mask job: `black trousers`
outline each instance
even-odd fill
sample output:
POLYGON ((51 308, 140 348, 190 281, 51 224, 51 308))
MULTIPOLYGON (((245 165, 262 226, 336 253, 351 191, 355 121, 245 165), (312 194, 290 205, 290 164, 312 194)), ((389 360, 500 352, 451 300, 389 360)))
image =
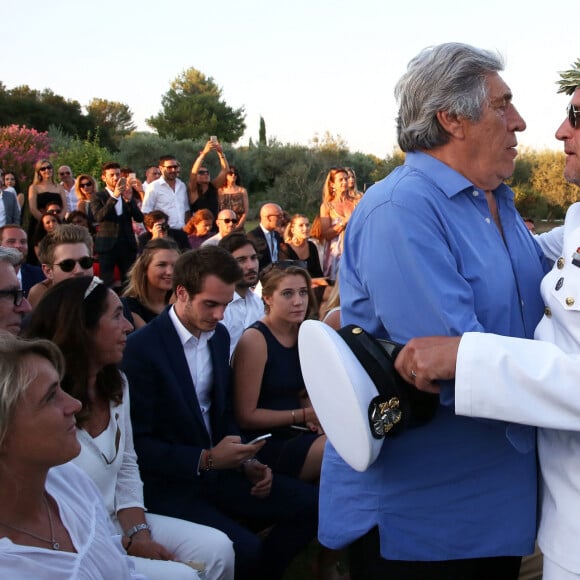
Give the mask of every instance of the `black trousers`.
POLYGON ((351 580, 502 580, 518 580, 521 558, 512 556, 439 561, 404 561, 383 559, 380 555, 380 546, 378 528, 375 528, 353 543, 350 548, 350 574, 351 580))

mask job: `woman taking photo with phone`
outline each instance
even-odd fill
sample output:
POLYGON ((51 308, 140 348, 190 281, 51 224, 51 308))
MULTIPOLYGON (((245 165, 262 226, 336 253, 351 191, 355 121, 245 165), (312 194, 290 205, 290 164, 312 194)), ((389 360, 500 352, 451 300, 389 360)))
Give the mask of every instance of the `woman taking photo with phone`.
POLYGON ((124 317, 122 305, 117 295, 106 287, 98 277, 69 279, 56 285, 48 291, 34 311, 28 330, 28 336, 52 339, 61 349, 66 360, 66 372, 62 381, 63 389, 82 402, 83 408, 76 413, 76 430, 82 450, 74 462, 89 475, 103 495, 108 512, 115 527, 123 536, 123 546, 134 562, 137 570, 151 579, 181 578, 198 579, 197 572, 184 562, 205 563, 207 578, 231 578, 233 567, 233 550, 230 540, 219 531, 192 523, 144 512, 142 486, 133 445, 128 385, 117 365, 121 362, 128 332, 133 328, 124 317))

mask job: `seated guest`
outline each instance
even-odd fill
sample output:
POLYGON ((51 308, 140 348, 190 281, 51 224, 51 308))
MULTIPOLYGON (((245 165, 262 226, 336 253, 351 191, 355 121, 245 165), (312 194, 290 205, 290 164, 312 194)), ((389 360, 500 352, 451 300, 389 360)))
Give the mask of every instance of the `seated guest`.
POLYGON ((145 497, 149 508, 169 516, 179 517, 221 529, 234 541, 237 579, 280 580, 289 562, 314 538, 317 524, 317 487, 279 474, 272 478, 272 471, 258 460, 250 461, 267 442, 243 443, 231 412, 228 331, 219 322, 234 293, 235 284, 242 276, 241 268, 233 257, 223 248, 210 246, 186 252, 180 256, 175 266, 173 284, 176 302, 142 329, 129 335, 123 365, 129 379, 135 443, 144 484, 145 497), (274 525, 262 540, 248 525, 274 525))
POLYGON ((168 222, 168 217, 166 213, 160 210, 154 210, 144 215, 144 224, 146 231, 138 236, 138 242, 139 252, 142 252, 146 244, 152 239, 169 238, 175 242, 180 250, 185 250, 190 249, 189 242, 187 236, 183 230, 169 227, 168 222))
POLYGON ((256 248, 243 232, 234 232, 224 237, 218 245, 227 250, 236 260, 242 269, 244 275, 236 282, 233 300, 229 303, 224 313, 223 323, 230 335, 230 357, 233 352, 244 330, 264 316, 264 305, 262 299, 254 293, 253 288, 258 282, 258 273, 259 263, 256 248))
POLYGON ((143 251, 129 272, 129 282, 122 299, 125 315, 137 330, 149 322, 164 310, 169 303, 172 293, 172 281, 174 266, 179 256, 179 252, 177 246, 171 238, 156 238, 147 243, 143 251))
POLYGON ((69 462, 79 454, 81 447, 76 437, 75 416, 81 409, 81 403, 62 390, 60 384, 66 366, 63 357, 56 345, 46 340, 21 341, 8 334, 0 334, 0 447, 2 458, 0 462, 0 577, 5 578, 33 578, 43 580, 59 578, 113 578, 121 580, 144 577, 133 573, 132 565, 120 545, 119 537, 114 535, 100 494, 86 474, 69 462))
MULTIPOLYGON (((16 224, 8 224, 0 228, 0 246, 5 247, 10 247, 16 249, 23 255, 23 259, 28 255, 28 237, 25 230, 20 226, 16 224)), ((45 277, 40 267, 30 264, 24 262, 16 267, 16 273, 20 281, 22 289, 27 297, 32 286, 45 279, 45 277)))
POLYGON ((196 211, 183 228, 188 237, 189 246, 193 249, 196 249, 202 245, 202 243, 213 235, 211 230, 214 222, 214 216, 210 210, 204 209, 196 211))
POLYGON ((69 213, 65 219, 65 223, 76 225, 84 227, 89 230, 90 233, 93 237, 96 233, 96 230, 91 222, 89 217, 84 211, 78 210, 74 210, 69 213))
POLYGON ((218 228, 218 233, 209 238, 202 243, 201 246, 218 245, 221 239, 234 231, 237 227, 238 219, 235 212, 229 209, 225 209, 220 211, 216 220, 216 224, 218 228))
POLYGON ((34 308, 43 295, 52 285, 69 278, 83 276, 92 276, 94 260, 92 256, 93 248, 93 241, 88 231, 84 227, 66 224, 58 227, 51 235, 44 238, 39 249, 39 254, 42 264, 42 269, 46 279, 32 287, 29 293, 29 301, 34 308))
POLYGON ((264 448, 258 453, 258 457, 276 472, 282 473, 308 481, 317 481, 320 475, 323 451, 326 438, 322 433, 314 410, 309 401, 302 376, 298 350, 298 336, 299 326, 309 314, 315 300, 311 290, 311 280, 305 269, 295 266, 284 268, 273 265, 265 270, 261 277, 262 289, 262 298, 265 304, 265 316, 250 326, 242 335, 233 356, 234 398, 236 416, 247 437, 251 438, 268 433, 273 434, 264 448))
POLYGON ((53 209, 53 213, 46 213, 42 216, 35 229, 32 241, 35 254, 38 260, 40 260, 39 255, 39 251, 40 243, 46 236, 54 231, 58 225, 62 224, 62 220, 57 216, 53 209))
POLYGON ((30 312, 31 308, 24 294, 16 274, 15 268, 19 265, 23 258, 22 254, 14 248, 4 247, 0 247, 0 333, 7 332, 16 335, 20 333, 24 316, 30 312))
POLYGON ((231 578, 233 559, 231 543, 221 532, 187 522, 145 513, 142 494, 142 485, 133 444, 127 379, 118 369, 131 325, 124 317, 120 298, 97 277, 67 280, 54 286, 43 298, 32 315, 28 331, 28 336, 51 339, 61 348, 66 362, 66 371, 61 381, 64 391, 82 402, 82 409, 76 408, 76 431, 81 453, 72 460, 92 479, 103 496, 108 513, 117 531, 123 535, 123 546, 132 559, 137 570, 151 580, 171 578, 198 579, 198 573, 184 562, 206 563, 209 578, 231 578), (230 568, 229 576, 223 566, 230 568))

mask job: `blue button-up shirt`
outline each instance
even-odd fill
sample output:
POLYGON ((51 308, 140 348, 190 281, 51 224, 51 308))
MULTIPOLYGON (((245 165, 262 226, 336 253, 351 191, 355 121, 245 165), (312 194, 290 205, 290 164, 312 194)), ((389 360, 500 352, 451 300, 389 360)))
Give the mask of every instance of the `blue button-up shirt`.
MULTIPOLYGON (((420 335, 459 335, 469 330, 531 338, 544 310, 538 287, 547 266, 539 249, 515 209, 512 191, 503 183, 494 191, 503 232, 503 238, 490 213, 484 192, 448 166, 425 153, 409 153, 404 164, 367 192, 352 216, 347 230, 340 274, 342 324, 357 324, 379 337, 389 336, 400 343, 420 335)), ((328 444, 323 463, 320 500, 320 540, 330 547, 341 547, 379 525, 382 557, 405 560, 438 560, 525 554, 533 549, 536 524, 536 473, 535 434, 533 428, 455 416, 453 409, 453 385, 450 381, 442 390, 442 404, 432 422, 385 441, 377 461, 363 474, 350 469, 328 444)))

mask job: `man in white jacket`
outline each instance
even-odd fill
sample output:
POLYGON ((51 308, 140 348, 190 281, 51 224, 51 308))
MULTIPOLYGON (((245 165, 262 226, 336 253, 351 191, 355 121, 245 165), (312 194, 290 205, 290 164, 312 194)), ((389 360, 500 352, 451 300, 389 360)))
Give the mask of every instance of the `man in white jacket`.
MULTIPOLYGON (((546 307, 544 316, 536 328, 534 341, 481 333, 467 333, 460 337, 427 337, 411 340, 396 361, 397 370, 420 389, 431 392, 454 388, 456 414, 514 422, 538 426, 538 450, 541 469, 541 514, 538 541, 544 555, 544 580, 580 580, 580 551, 578 541, 580 534, 580 203, 575 203, 569 209, 566 216, 562 246, 557 254, 550 256, 555 262, 552 271, 542 280, 541 291, 546 307), (434 384, 436 380, 443 381, 455 377, 455 383, 434 384)), ((564 173, 566 180, 580 186, 580 59, 573 68, 562 73, 559 91, 571 95, 566 118, 556 132, 556 138, 564 143, 566 162, 564 173)))

